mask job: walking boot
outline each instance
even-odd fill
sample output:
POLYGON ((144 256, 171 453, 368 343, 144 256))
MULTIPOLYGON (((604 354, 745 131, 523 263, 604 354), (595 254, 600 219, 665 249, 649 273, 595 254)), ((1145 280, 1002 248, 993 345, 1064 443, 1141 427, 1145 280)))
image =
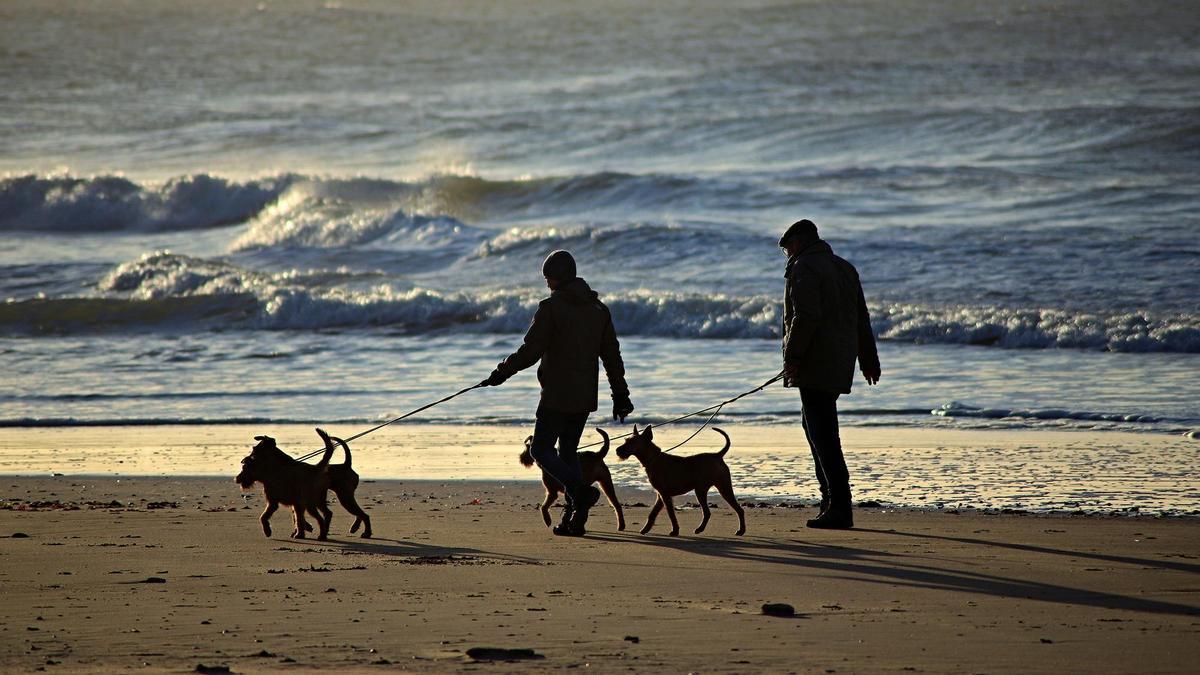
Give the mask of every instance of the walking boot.
POLYGON ((853 520, 851 502, 848 491, 844 497, 840 495, 835 495, 830 498, 829 505, 817 518, 808 520, 806 524, 808 528, 823 529, 849 529, 853 527, 853 520))
POLYGON ((571 523, 574 515, 574 506, 569 500, 565 505, 560 523, 552 528, 552 532, 556 535, 561 536, 575 536, 571 527, 571 523))
POLYGON ((589 513, 590 508, 598 502, 600 496, 600 492, 596 487, 588 485, 582 488, 574 500, 575 506, 575 512, 570 525, 573 532, 572 536, 582 536, 587 533, 585 528, 589 513))

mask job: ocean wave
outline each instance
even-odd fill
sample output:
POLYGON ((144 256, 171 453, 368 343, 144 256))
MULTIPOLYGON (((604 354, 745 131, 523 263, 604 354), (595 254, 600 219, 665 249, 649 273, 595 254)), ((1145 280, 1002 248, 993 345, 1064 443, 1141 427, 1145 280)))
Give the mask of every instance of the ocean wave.
POLYGON ((363 246, 371 245, 412 250, 424 250, 456 246, 470 247, 487 237, 487 233, 448 216, 427 216, 409 213, 389 206, 360 208, 346 199, 316 194, 306 189, 294 188, 254 218, 247 229, 230 247, 233 252, 272 248, 321 248, 363 246))
MULTIPOLYGON (((128 330, 175 325, 191 328, 201 325, 246 329, 287 330, 384 327, 415 335, 453 330, 486 333, 523 333, 544 291, 538 290, 442 291, 383 283, 344 283, 357 275, 351 271, 266 273, 245 269, 231 263, 159 251, 116 267, 98 283, 100 297, 22 300, 0 304, 0 333, 69 333, 82 330, 128 330), (343 282, 331 287, 322 281, 334 273, 343 282)), ((1200 352, 1200 317, 1188 314, 1080 313, 1054 309, 1023 309, 883 303, 872 307, 872 326, 881 340, 921 344, 964 344, 1016 349, 1066 348, 1126 352, 1200 352)), ((640 289, 604 294, 620 334, 675 338, 716 338, 771 339, 780 337, 780 304, 777 296, 655 291, 640 289)), ((381 278, 359 274, 364 280, 381 278)))
POLYGON ((991 420, 1012 419, 1047 421, 1080 421, 1131 424, 1148 424, 1157 425, 1172 424, 1182 429, 1188 429, 1200 421, 1189 418, 1171 418, 1149 414, 1079 411, 1059 408, 1037 409, 1024 409, 1001 407, 992 408, 970 405, 955 401, 929 410, 930 414, 937 416, 987 419, 991 420))
POLYGON ((241 183, 201 173, 171 179, 159 185, 141 185, 119 176, 99 176, 90 178, 22 176, 0 178, 0 231, 69 232, 163 231, 207 228, 243 222, 256 214, 280 195, 294 177, 285 176, 241 183))
POLYGON ((1152 316, 1145 313, 1078 313, 1054 309, 1015 309, 968 307, 932 308, 917 305, 891 304, 876 309, 872 315, 873 328, 881 339, 900 342, 965 344, 1020 349, 1072 348, 1122 352, 1200 352, 1200 317, 1182 314, 1152 316))

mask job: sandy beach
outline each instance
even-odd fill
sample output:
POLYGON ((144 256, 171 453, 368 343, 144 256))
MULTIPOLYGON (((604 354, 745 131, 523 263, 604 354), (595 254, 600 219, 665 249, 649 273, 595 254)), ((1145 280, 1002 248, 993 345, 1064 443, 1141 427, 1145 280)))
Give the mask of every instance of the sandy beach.
MULTIPOLYGON (((201 665, 245 673, 307 669, 443 671, 586 668, 594 671, 739 672, 1193 672, 1200 650, 1200 521, 1190 518, 982 513, 967 509, 859 508, 853 532, 821 532, 804 528, 812 502, 747 499, 748 534, 735 538, 736 519, 727 507, 717 506, 707 532, 693 536, 700 512, 681 509, 682 536, 670 538, 662 521, 650 535, 638 535, 652 497, 642 489, 619 487, 630 527, 618 533, 614 514, 602 503, 595 511, 585 540, 555 538, 543 527, 536 507, 542 488, 513 463, 513 474, 526 480, 374 480, 366 444, 355 461, 366 480, 357 493, 374 520, 375 538, 366 541, 346 532, 351 519, 337 505, 329 542, 290 539, 290 515, 276 513, 274 537, 264 538, 256 519, 263 501, 258 491, 243 493, 229 477, 129 476, 8 476, 0 479, 0 670, 191 672, 201 665), (475 647, 533 650, 533 659, 492 661, 467 655, 475 647), (788 603, 794 617, 764 616, 764 603, 788 603)), ((193 443, 198 430, 181 428, 54 430, 89 437, 113 454, 193 443)), ((41 430, 4 433, 5 456, 48 438, 41 430)))

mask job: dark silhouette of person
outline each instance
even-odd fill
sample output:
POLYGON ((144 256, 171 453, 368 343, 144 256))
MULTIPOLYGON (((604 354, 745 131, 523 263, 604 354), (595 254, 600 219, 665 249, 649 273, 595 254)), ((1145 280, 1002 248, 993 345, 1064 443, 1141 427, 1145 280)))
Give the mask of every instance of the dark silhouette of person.
POLYGON ((569 252, 557 249, 545 259, 541 270, 551 294, 539 304, 521 347, 499 363, 489 377, 480 384, 498 386, 516 373, 540 361, 537 374, 541 389, 531 452, 539 467, 559 481, 565 488, 566 502, 562 522, 552 529, 556 535, 581 537, 584 533, 589 510, 598 500, 599 490, 583 483, 576 451, 588 416, 598 408, 598 360, 603 363, 612 393, 614 419, 622 422, 634 409, 625 379, 625 370, 611 314, 585 280, 576 276, 576 262, 569 252))
POLYGON ((806 218, 792 224, 778 242, 788 255, 783 320, 784 387, 798 387, 802 404, 802 423, 813 457, 821 494, 821 508, 817 517, 806 522, 808 527, 827 529, 845 529, 853 527, 849 476, 839 436, 836 402, 840 394, 850 394, 856 358, 867 382, 873 386, 879 381, 881 370, 867 307, 857 271, 850 263, 834 254, 831 247, 819 237, 815 224, 806 218))

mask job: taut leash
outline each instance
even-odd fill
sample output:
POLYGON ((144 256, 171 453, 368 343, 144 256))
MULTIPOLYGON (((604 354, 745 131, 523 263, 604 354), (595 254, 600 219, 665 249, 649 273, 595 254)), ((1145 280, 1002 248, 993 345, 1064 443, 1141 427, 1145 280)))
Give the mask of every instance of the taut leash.
MULTIPOLYGON (((784 377, 784 372, 779 373, 759 386, 719 403, 675 418, 655 425, 659 427, 672 424, 711 411, 711 413, 702 425, 690 436, 682 442, 666 450, 668 452, 686 444, 707 427, 716 416, 725 406, 764 389, 784 377)), ((482 382, 460 390, 450 395, 410 411, 400 416, 344 439, 347 443, 362 437, 435 406, 448 401, 474 389, 484 386, 482 382)), ((298 458, 298 461, 304 461, 325 452, 325 447, 298 458)), ((610 440, 621 439, 632 435, 632 431, 618 436, 612 436, 610 440)), ((604 441, 581 446, 577 449, 582 449, 599 445, 604 441)))
MULTIPOLYGON (((668 451, 675 449, 688 442, 693 438, 711 422, 724 406, 735 402, 745 397, 761 391, 770 385, 784 377, 784 371, 781 370, 778 374, 757 387, 714 405, 713 405, 652 426, 658 427, 669 425, 699 415, 712 411, 708 418, 701 427, 687 439, 667 450, 668 451)), ((599 441, 577 447, 582 449, 601 445, 604 441, 599 441)), ((632 432, 610 437, 610 441, 631 436, 632 432)))
MULTIPOLYGON (((396 418, 392 419, 366 430, 344 439, 347 443, 350 441, 355 440, 380 429, 430 408, 450 400, 474 389, 484 386, 482 382, 472 386, 462 389, 455 393, 415 409, 396 418)), ((325 452, 325 447, 298 458, 300 462, 325 452)))

